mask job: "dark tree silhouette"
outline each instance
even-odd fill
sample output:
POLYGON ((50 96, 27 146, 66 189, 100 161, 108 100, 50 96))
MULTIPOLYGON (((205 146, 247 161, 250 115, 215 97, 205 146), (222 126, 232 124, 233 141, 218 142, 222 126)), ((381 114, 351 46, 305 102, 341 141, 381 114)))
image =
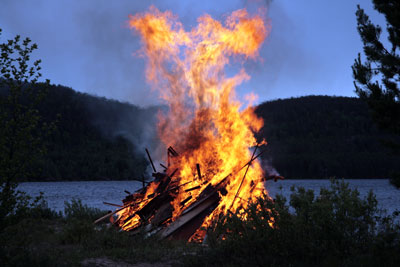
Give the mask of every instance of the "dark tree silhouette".
POLYGON ((41 76, 40 69, 40 60, 32 61, 31 56, 32 52, 37 48, 37 44, 31 44, 31 40, 27 38, 23 40, 18 35, 12 39, 0 44, 0 88, 3 88, 4 93, 0 95, 0 209, 0 227, 3 226, 4 220, 7 216, 15 211, 21 204, 26 203, 24 196, 16 190, 17 180, 29 176, 33 170, 32 166, 35 160, 44 152, 45 148, 42 137, 48 125, 42 122, 37 106, 42 101, 46 87, 42 85, 41 90, 33 90, 34 85, 41 76))
MULTIPOLYGON (((400 135, 400 92, 399 88, 400 76, 400 57, 399 53, 400 45, 400 1, 396 0, 373 0, 374 8, 379 12, 384 15, 387 23, 386 28, 388 36, 388 42, 382 42, 380 37, 382 32, 381 26, 373 24, 368 16, 359 5, 356 13, 357 19, 357 28, 363 43, 364 52, 366 59, 362 61, 360 53, 352 66, 356 92, 360 98, 364 99, 368 104, 375 120, 380 127, 396 135, 400 135)), ((393 149, 396 153, 400 153, 400 144, 391 140, 387 142, 393 149)), ((400 188, 400 174, 392 174, 392 183, 400 188)))

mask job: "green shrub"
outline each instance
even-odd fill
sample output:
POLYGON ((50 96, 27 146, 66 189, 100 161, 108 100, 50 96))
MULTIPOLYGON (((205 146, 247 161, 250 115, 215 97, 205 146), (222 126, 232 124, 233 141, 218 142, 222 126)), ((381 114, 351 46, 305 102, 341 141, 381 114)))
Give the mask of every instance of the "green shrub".
POLYGON ((80 199, 72 199, 71 202, 64 201, 64 218, 65 224, 62 229, 60 239, 63 244, 73 244, 86 243, 92 239, 93 239, 97 232, 93 223, 94 221, 107 213, 96 208, 89 207, 83 204, 80 199))
POLYGON ((71 202, 64 201, 64 213, 66 220, 74 219, 83 220, 88 220, 93 222, 95 220, 99 218, 104 215, 105 215, 106 212, 96 208, 88 207, 87 205, 83 205, 80 199, 72 199, 71 202))
POLYGON ((377 207, 377 200, 371 191, 363 200, 357 190, 351 190, 346 182, 332 181, 330 188, 322 188, 318 197, 312 190, 306 190, 301 187, 293 189, 288 206, 285 198, 279 194, 274 201, 265 196, 257 199, 249 208, 222 218, 208 233, 207 238, 210 249, 205 249, 197 256, 195 261, 190 260, 192 265, 275 266, 374 266, 378 265, 387 266, 400 266, 400 230, 399 225, 395 223, 395 216, 386 216, 377 207), (269 226, 273 221, 273 227, 269 226))

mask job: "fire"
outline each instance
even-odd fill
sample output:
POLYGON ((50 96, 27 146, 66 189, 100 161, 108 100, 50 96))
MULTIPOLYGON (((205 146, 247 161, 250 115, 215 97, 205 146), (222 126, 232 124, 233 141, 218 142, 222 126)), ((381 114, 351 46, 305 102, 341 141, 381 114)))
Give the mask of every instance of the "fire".
MULTIPOLYGON (((177 152, 169 164, 166 174, 171 176, 172 171, 178 170, 171 179, 171 184, 177 188, 176 196, 172 201, 173 209, 171 222, 177 219, 191 204, 195 203, 201 193, 209 186, 215 187, 223 183, 226 192, 219 194, 220 200, 217 207, 204 220, 202 226, 207 227, 215 218, 230 211, 234 212, 247 206, 248 202, 267 192, 262 183, 263 171, 257 159, 245 166, 252 159, 253 151, 249 148, 265 144, 266 142, 257 143, 254 133, 260 130, 264 122, 255 115, 251 102, 244 108, 235 93, 235 87, 250 78, 243 68, 233 77, 228 77, 225 73, 225 68, 233 58, 240 62, 249 59, 257 59, 259 49, 269 32, 262 15, 249 15, 245 9, 238 10, 229 15, 224 24, 207 15, 198 18, 198 26, 190 31, 186 31, 175 15, 168 11, 162 12, 152 6, 148 13, 129 16, 129 27, 139 33, 142 38, 143 46, 141 53, 147 60, 146 77, 153 88, 159 91, 161 97, 169 106, 168 115, 159 114, 158 132, 161 140, 167 147, 172 146, 177 152)), ((134 206, 121 210, 119 216, 125 218, 120 225, 124 230, 132 229, 140 225, 140 218, 135 213, 147 204, 159 185, 157 181, 151 183, 139 202, 134 206)), ((254 99, 254 95, 250 95, 249 99, 254 99)))

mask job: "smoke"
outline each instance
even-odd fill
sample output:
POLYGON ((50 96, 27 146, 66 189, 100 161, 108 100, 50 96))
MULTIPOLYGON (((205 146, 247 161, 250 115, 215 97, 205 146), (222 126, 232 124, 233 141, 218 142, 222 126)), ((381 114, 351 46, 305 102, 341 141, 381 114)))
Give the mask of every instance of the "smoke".
MULTIPOLYGON (((158 106, 154 106, 143 108, 138 107, 128 103, 120 103, 116 101, 100 98, 87 97, 83 98, 84 104, 87 108, 91 119, 91 123, 101 132, 104 137, 110 140, 115 140, 121 137, 129 142, 135 155, 143 158, 147 158, 145 151, 146 147, 151 152, 155 151, 159 148, 160 144, 156 129, 157 121, 157 113, 164 107, 158 106)), ((151 173, 151 167, 148 165, 148 172, 151 173)), ((152 153, 153 159, 155 159, 156 154, 152 153)))
POLYGON ((153 106, 145 108, 140 108, 128 103, 122 103, 115 101, 108 101, 102 98, 91 99, 84 104, 88 109, 92 119, 92 123, 102 132, 105 137, 112 139, 119 137, 123 137, 132 143, 133 146, 139 150, 144 151, 144 148, 152 148, 151 143, 155 147, 157 144, 156 128, 157 120, 157 111, 162 108, 158 106, 153 106))
POLYGON ((272 163, 270 159, 266 158, 262 158, 261 161, 261 165, 263 169, 265 172, 266 176, 275 175, 279 176, 280 175, 278 171, 272 166, 272 163))

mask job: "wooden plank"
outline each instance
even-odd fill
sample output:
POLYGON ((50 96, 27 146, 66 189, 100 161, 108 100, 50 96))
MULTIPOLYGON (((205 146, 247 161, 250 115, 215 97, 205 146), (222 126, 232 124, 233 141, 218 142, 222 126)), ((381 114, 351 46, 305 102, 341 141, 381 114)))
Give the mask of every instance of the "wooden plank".
POLYGON ((186 203, 187 202, 191 199, 192 199, 192 196, 190 196, 188 197, 179 204, 182 206, 184 206, 186 203))
POLYGON ((165 238, 169 236, 189 222, 202 212, 218 201, 219 201, 218 195, 213 193, 213 197, 209 197, 203 200, 200 205, 197 205, 196 208, 191 210, 191 211, 181 215, 177 220, 173 222, 167 227, 160 231, 160 234, 161 238, 165 238))
POLYGON ((187 208, 187 209, 182 212, 182 214, 185 214, 196 208, 196 207, 200 205, 209 198, 215 194, 219 191, 223 191, 225 184, 226 181, 227 183, 227 178, 231 175, 229 175, 226 177, 216 185, 214 186, 213 186, 210 184, 201 192, 198 198, 195 203, 187 208))
POLYGON ((151 223, 153 226, 157 226, 161 224, 171 217, 172 215, 173 209, 172 205, 168 202, 160 206, 155 214, 153 220, 152 218, 151 223))
POLYGON ((200 188, 200 186, 196 186, 185 190, 185 192, 189 192, 200 188))

